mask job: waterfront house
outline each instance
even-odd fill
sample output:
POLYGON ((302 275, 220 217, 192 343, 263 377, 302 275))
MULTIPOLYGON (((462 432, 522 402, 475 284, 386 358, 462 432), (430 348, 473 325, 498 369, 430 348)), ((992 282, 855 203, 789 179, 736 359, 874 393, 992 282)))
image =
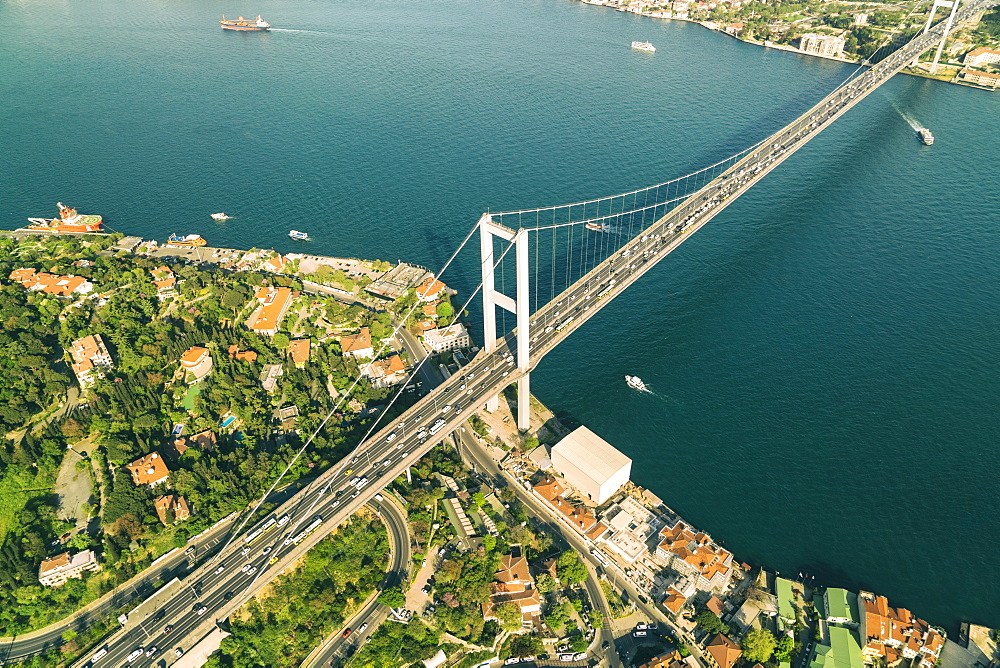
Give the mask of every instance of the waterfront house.
POLYGON ((44 272, 38 273, 34 268, 20 268, 11 272, 8 278, 19 283, 26 289, 30 291, 40 291, 60 297, 67 297, 73 294, 87 294, 93 290, 93 284, 82 277, 71 275, 56 275, 44 272))
POLYGON ((1000 74, 972 70, 964 69, 958 74, 961 81, 992 88, 1000 87, 1000 74))
POLYGON ((661 540, 655 552, 670 567, 679 572, 689 574, 697 578, 699 589, 720 592, 728 584, 732 574, 732 553, 714 543, 708 534, 696 531, 689 525, 678 519, 673 526, 664 527, 660 532, 661 540))
POLYGON ((416 289, 416 294, 419 300, 423 302, 434 302, 439 300, 441 296, 447 289, 446 285, 431 275, 426 278, 416 289))
POLYGON ((281 323, 294 298, 297 294, 287 287, 261 286, 254 297, 260 304, 248 320, 248 328, 262 336, 273 336, 280 328, 281 323))
POLYGON ((1000 49, 995 49, 984 47, 980 47, 972 50, 963 58, 963 65, 970 67, 979 67, 990 64, 1000 63, 1000 49))
POLYGON ((465 326, 461 323, 457 323, 448 327, 436 329, 431 329, 424 332, 424 343, 434 352, 439 352, 461 348, 471 347, 471 338, 465 326))
POLYGON ((103 370, 113 368, 113 362, 101 335, 96 334, 83 337, 72 342, 70 352, 73 362, 71 366, 82 390, 92 386, 98 379, 104 376, 103 370))
POLYGON ((832 35, 823 35, 815 33, 805 33, 800 39, 800 50, 809 54, 827 57, 842 57, 845 41, 843 37, 832 35))

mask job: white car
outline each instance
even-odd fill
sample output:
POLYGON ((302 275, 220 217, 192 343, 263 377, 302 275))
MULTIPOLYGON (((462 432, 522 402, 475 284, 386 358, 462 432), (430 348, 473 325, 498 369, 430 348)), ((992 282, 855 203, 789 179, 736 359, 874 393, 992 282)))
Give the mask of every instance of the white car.
POLYGON ((151 657, 157 652, 157 648, 155 646, 148 648, 145 653, 146 657, 151 657))
POLYGON ((181 648, 177 648, 174 653, 175 653, 175 656, 179 658, 183 656, 183 651, 181 648))
POLYGON ((250 566, 252 567, 247 571, 248 575, 252 575, 257 572, 258 568, 254 566, 250 566))
POLYGON ((202 607, 198 609, 197 614, 200 616, 206 613, 208 609, 206 606, 202 606, 202 607))
POLYGON ((139 647, 131 652, 126 658, 126 662, 130 662, 143 654, 143 648, 139 647))
POLYGON ((452 407, 450 404, 446 404, 442 409, 442 411, 440 412, 444 413, 448 412, 452 407))
POLYGON ((216 568, 214 572, 215 574, 219 574, 223 572, 224 571, 224 567, 225 566, 221 565, 220 566, 216 568))
POLYGON ((388 435, 386 439, 386 442, 390 442, 394 440, 396 437, 396 433, 394 432, 388 435))
POLYGON ((241 570, 245 573, 249 571, 252 568, 252 564, 248 563, 246 565, 245 563, 241 570))
POLYGON ((272 546, 268 546, 262 551, 262 555, 266 555, 270 553, 272 550, 273 549, 272 546))
POLYGON ((405 459, 408 455, 408 453, 406 452, 402 452, 400 456, 401 459, 405 459))

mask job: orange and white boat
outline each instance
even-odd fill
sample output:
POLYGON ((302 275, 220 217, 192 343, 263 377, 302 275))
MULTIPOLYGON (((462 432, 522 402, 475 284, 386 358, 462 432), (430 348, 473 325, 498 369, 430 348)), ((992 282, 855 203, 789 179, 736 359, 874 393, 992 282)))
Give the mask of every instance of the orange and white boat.
POLYGON ((102 219, 101 215, 87 215, 79 214, 77 209, 69 207, 60 202, 56 204, 59 210, 59 218, 50 219, 40 218, 28 218, 29 224, 26 229, 30 230, 57 233, 76 233, 97 232, 101 231, 102 219))

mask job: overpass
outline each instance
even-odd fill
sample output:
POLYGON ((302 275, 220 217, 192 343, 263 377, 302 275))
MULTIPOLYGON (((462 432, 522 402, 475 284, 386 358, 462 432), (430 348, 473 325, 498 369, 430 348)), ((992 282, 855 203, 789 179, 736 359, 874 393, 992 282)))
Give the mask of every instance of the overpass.
MULTIPOLYGON (((961 23, 994 4, 997 0, 978 0, 960 9, 953 7, 951 15, 874 66, 848 79, 798 118, 757 145, 712 168, 692 192, 685 188, 683 197, 639 205, 627 212, 624 205, 595 217, 569 218, 557 223, 568 228, 601 229, 604 220, 642 213, 637 230, 578 278, 533 312, 529 308, 529 245, 545 227, 515 227, 504 224, 514 213, 519 221, 525 212, 486 214, 479 220, 486 324, 486 346, 469 364, 357 447, 355 453, 341 461, 185 579, 186 588, 160 609, 151 628, 115 635, 99 646, 108 650, 94 665, 170 665, 175 659, 162 641, 163 628, 171 624, 170 646, 203 633, 227 617, 295 559, 372 498, 377 493, 509 385, 516 382, 520 396, 518 421, 523 428, 528 423, 528 375, 541 358, 678 246, 801 147, 961 23), (495 270, 511 248, 517 261, 515 298, 495 289, 495 270), (515 313, 518 326, 496 339, 496 306, 515 313), (493 251, 496 236, 509 244, 497 260, 493 251), (646 213, 654 211, 654 220, 646 224, 646 213), (150 657, 145 654, 151 646, 157 649, 150 657), (265 526, 265 534, 254 533, 265 526)), ((79 665, 90 665, 95 649, 79 665)))

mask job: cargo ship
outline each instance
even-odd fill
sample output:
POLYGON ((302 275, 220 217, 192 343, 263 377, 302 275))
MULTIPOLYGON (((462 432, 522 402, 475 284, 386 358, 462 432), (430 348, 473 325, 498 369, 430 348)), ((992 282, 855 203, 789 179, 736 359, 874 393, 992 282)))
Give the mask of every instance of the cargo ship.
POLYGON ((199 235, 195 234, 190 234, 185 236, 181 236, 176 234, 171 234, 167 241, 167 244, 175 246, 193 246, 198 247, 206 245, 206 240, 199 235))
POLYGON ((920 141, 924 144, 929 146, 933 144, 935 139, 933 135, 929 129, 924 128, 920 128, 916 131, 920 141))
POLYGON ((267 31, 271 26, 258 15, 255 19, 246 19, 240 15, 236 20, 227 19, 224 14, 219 22, 223 30, 250 31, 267 31))
POLYGON ((52 219, 36 218, 28 218, 30 225, 25 229, 57 233, 78 233, 97 232, 101 231, 102 219, 101 215, 82 215, 74 208, 69 207, 60 202, 56 204, 59 211, 59 218, 52 219))
POLYGON ((649 42, 633 41, 631 44, 631 48, 651 53, 656 51, 655 47, 649 42))

